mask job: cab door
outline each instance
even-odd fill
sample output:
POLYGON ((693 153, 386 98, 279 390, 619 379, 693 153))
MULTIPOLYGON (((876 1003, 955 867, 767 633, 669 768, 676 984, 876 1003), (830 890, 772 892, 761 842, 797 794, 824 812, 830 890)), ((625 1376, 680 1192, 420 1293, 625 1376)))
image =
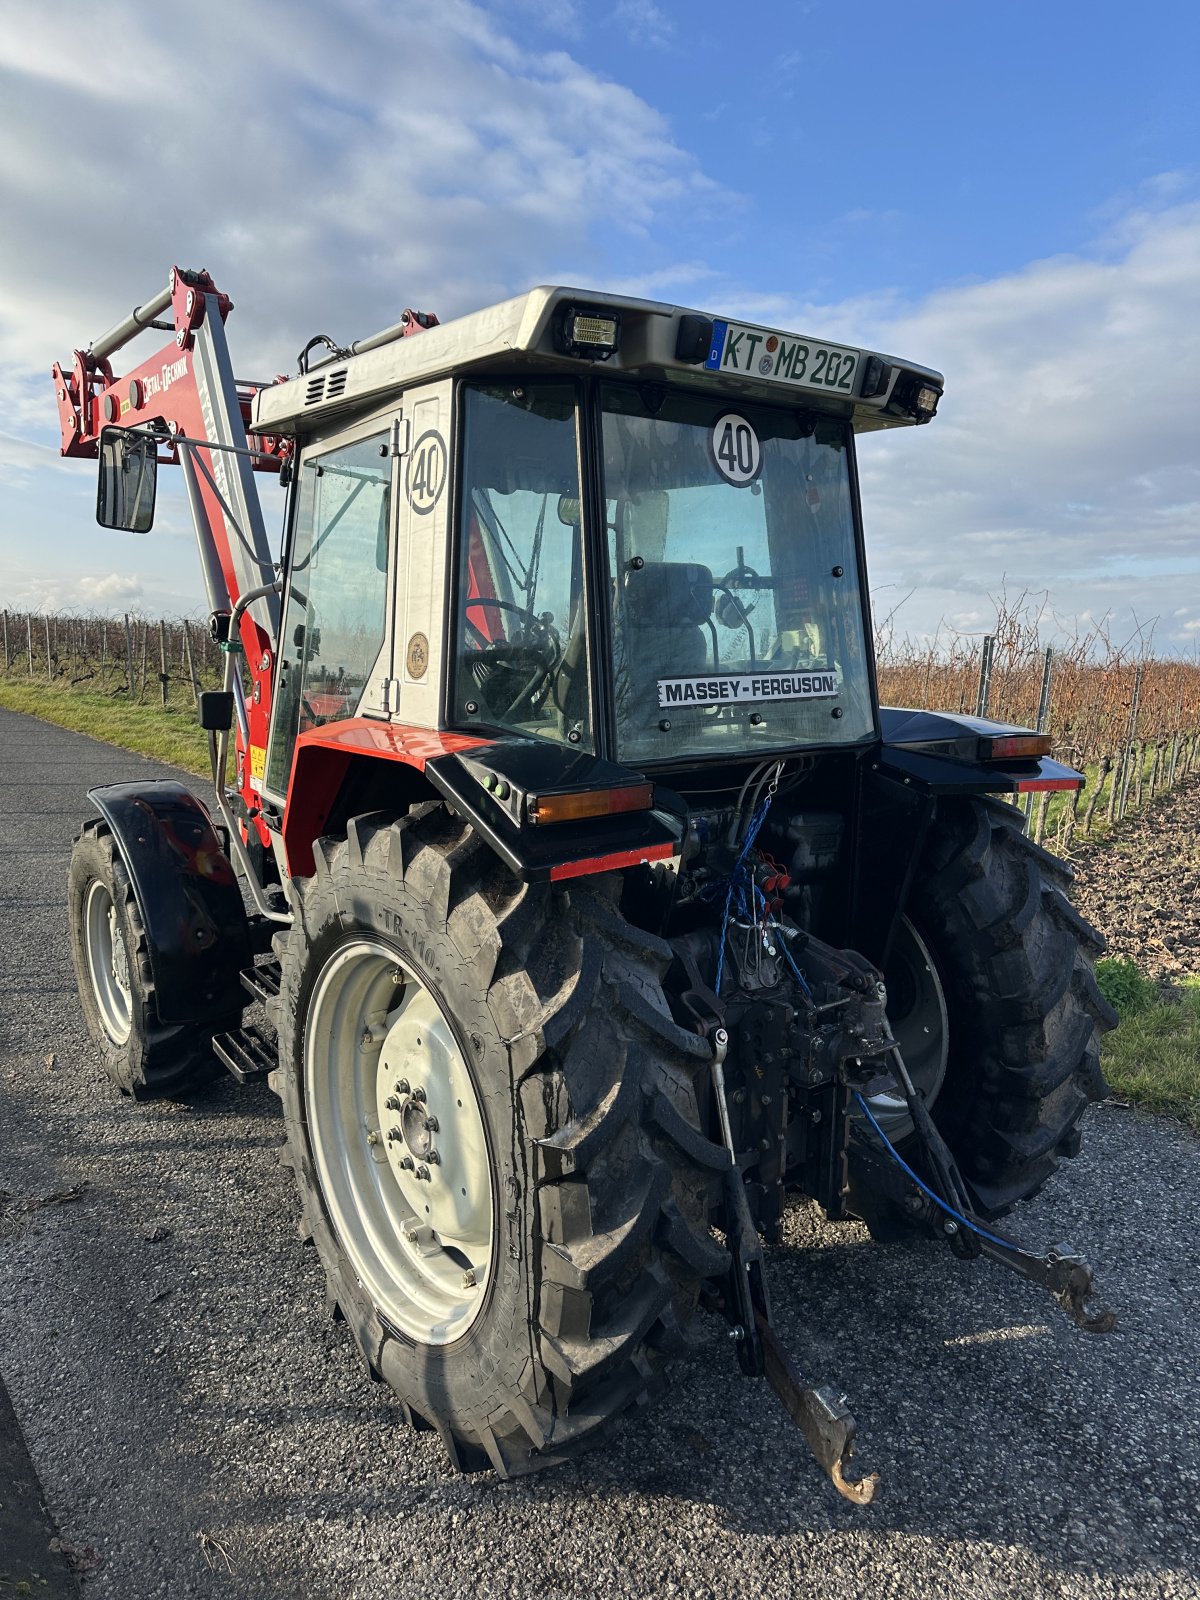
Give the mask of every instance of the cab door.
POLYGON ((388 715, 388 691, 393 676, 390 619, 393 607, 396 491, 402 418, 392 412, 304 449, 299 459, 297 493, 265 785, 267 795, 279 801, 286 796, 296 739, 309 729, 356 716, 388 715))

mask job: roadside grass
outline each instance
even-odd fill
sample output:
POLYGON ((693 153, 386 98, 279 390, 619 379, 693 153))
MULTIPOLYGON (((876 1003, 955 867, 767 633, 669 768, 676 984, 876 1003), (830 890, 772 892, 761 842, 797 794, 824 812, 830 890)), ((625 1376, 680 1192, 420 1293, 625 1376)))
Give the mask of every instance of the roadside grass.
POLYGON ((1096 964, 1099 986, 1121 1017, 1118 1027, 1105 1037, 1102 1053, 1105 1075, 1115 1095, 1145 1109, 1176 1118, 1200 1134, 1200 978, 1186 978, 1180 986, 1164 992, 1143 975, 1132 961, 1105 959, 1096 964))
POLYGON ((187 702, 170 706, 129 704, 126 697, 0 676, 0 708, 28 714, 202 776, 210 776, 207 741, 189 697, 187 702))

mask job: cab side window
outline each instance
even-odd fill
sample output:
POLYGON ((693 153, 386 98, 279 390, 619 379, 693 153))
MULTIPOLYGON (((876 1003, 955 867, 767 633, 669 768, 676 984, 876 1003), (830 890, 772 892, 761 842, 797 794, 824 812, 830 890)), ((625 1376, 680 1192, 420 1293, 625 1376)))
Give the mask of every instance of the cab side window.
POLYGON ((391 507, 391 461, 385 432, 302 461, 291 563, 289 596, 281 643, 267 786, 276 793, 286 793, 296 738, 307 729, 354 716, 384 638, 387 591, 387 557, 391 507))
POLYGON ((457 614, 455 712, 458 723, 490 726, 591 748, 586 624, 575 390, 572 384, 546 383, 521 386, 473 387, 466 391, 457 614))

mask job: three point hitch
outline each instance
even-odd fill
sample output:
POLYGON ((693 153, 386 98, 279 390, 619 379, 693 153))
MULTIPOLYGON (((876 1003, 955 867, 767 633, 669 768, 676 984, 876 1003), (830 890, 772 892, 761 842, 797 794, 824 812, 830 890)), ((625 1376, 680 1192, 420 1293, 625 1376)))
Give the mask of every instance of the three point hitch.
MULTIPOLYGON (((1116 1324, 1115 1312, 1103 1306, 1090 1307, 1094 1286, 1093 1271, 1079 1254, 1064 1244, 1037 1255, 978 1217, 969 1187, 912 1081, 894 1039, 887 1039, 891 1072, 863 1063, 870 1077, 849 1086, 862 1116, 851 1127, 851 1156, 857 1181, 898 1207, 913 1224, 926 1226, 964 1259, 986 1256, 1046 1290, 1083 1331, 1107 1334, 1116 1324), (864 1088, 900 1090, 911 1116, 919 1164, 930 1177, 927 1182, 896 1150, 873 1115, 864 1088)), ((857 1506, 871 1503, 880 1479, 876 1472, 852 1480, 847 1474, 858 1428, 844 1398, 829 1386, 806 1386, 772 1325, 762 1245, 752 1219, 733 1141, 725 1090, 724 1067, 729 1041, 727 1030, 719 1025, 709 1035, 713 1049, 711 1069, 715 1102, 729 1162, 725 1177, 728 1211, 729 1291, 714 1302, 733 1323, 731 1334, 743 1374, 765 1377, 806 1439, 816 1459, 838 1492, 857 1506)))

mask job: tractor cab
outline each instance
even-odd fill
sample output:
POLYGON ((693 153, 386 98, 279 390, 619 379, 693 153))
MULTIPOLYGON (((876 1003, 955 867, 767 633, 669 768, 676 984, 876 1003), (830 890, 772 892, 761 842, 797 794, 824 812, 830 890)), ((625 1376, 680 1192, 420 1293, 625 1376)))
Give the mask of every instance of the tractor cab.
POLYGON ((671 306, 540 288, 511 303, 357 353, 340 351, 315 370, 257 395, 254 426, 274 436, 293 433, 299 458, 291 516, 290 578, 266 790, 283 801, 298 736, 355 714, 476 735, 540 739, 641 770, 859 745, 878 736, 854 455, 855 431, 926 421, 937 408, 941 375, 877 355, 703 317, 671 306))

